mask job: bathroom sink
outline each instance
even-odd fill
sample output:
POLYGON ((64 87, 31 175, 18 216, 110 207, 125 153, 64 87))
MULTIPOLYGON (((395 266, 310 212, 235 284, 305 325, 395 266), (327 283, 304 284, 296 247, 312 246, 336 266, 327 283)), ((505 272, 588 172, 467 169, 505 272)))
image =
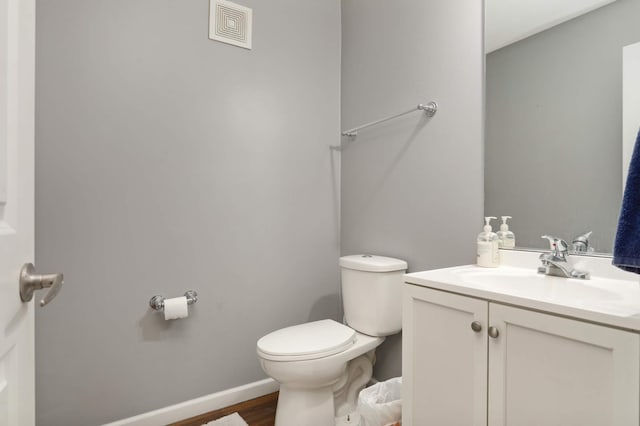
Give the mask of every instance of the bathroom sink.
POLYGON ((637 284, 624 281, 595 277, 589 280, 571 279, 549 276, 522 268, 499 268, 490 270, 466 270, 460 271, 460 277, 462 281, 490 291, 510 292, 515 294, 520 290, 537 293, 542 297, 561 300, 567 298, 578 300, 594 300, 600 302, 604 301, 621 300, 630 289, 637 288, 637 284))
POLYGON ((454 267, 414 273, 405 275, 405 282, 413 284, 466 295, 500 303, 511 304, 548 312, 640 331, 640 282, 632 279, 622 279, 599 276, 593 276, 588 280, 550 276, 538 273, 537 268, 527 267, 501 266, 497 268, 484 268, 473 265, 454 267))

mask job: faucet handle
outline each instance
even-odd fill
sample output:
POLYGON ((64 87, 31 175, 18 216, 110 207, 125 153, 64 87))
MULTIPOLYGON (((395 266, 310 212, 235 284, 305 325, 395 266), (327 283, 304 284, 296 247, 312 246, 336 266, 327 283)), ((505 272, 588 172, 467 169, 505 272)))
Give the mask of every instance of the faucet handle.
POLYGON ((550 249, 553 255, 564 260, 566 260, 568 253, 568 245, 563 239, 547 235, 544 235, 540 237, 548 240, 550 245, 550 249))

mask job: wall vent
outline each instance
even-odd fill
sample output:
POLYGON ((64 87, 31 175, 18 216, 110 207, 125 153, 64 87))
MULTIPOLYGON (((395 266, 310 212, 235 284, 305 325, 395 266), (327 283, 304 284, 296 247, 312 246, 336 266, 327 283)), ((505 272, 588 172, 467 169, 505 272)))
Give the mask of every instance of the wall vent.
POLYGON ((210 39, 218 41, 248 49, 252 49, 252 9, 242 6, 226 0, 210 0, 209 37, 210 39))

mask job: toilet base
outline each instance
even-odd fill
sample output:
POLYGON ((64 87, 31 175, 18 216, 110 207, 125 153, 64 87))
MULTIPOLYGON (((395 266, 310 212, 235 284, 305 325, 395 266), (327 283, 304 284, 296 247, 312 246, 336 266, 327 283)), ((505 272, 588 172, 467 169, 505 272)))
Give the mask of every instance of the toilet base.
POLYGON ((276 413, 275 426, 332 426, 336 424, 336 417, 341 417, 356 410, 358 391, 370 380, 374 358, 374 350, 384 341, 384 337, 374 337, 356 333, 356 340, 351 347, 337 354, 316 359, 293 361, 280 361, 267 358, 258 350, 260 365, 266 373, 280 384, 280 391, 276 413))
POLYGON ((293 389, 289 388, 285 385, 281 385, 276 412, 275 426, 326 426, 334 424, 334 407, 333 390, 331 386, 322 388, 308 389, 293 389))
POLYGON ((331 386, 309 389, 303 389, 281 384, 276 413, 275 426, 316 426, 359 425, 359 416, 356 411, 358 394, 371 377, 373 364, 375 359, 374 350, 373 350, 350 361, 341 379, 331 386))

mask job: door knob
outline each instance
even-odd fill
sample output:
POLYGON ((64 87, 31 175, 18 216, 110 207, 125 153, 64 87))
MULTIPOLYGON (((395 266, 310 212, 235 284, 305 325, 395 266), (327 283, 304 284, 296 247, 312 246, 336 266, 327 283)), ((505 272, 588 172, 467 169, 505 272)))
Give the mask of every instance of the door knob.
POLYGON ((482 331, 482 324, 478 321, 473 321, 471 324, 471 328, 475 333, 482 331))
POLYGON ((51 274, 37 274, 35 271, 34 265, 30 263, 25 263, 21 269, 20 274, 19 281, 20 297, 23 302, 28 302, 32 300, 34 291, 45 288, 50 288, 49 292, 44 297, 40 302, 40 306, 44 306, 50 302, 58 293, 63 285, 63 273, 51 274))

